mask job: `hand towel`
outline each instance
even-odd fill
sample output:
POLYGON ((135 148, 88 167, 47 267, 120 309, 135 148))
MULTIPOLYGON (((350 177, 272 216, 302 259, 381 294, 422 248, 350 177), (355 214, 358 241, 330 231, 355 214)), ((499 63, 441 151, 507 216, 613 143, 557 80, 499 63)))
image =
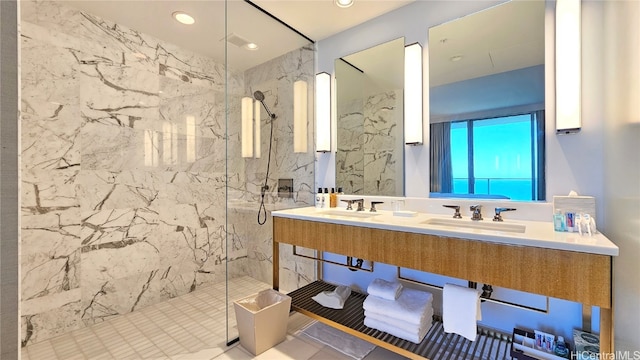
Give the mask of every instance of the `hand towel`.
POLYGON ((386 315, 393 318, 404 321, 411 324, 419 324, 421 318, 428 308, 432 308, 432 301, 433 297, 430 293, 408 288, 403 288, 399 297, 396 301, 382 299, 371 295, 367 296, 363 304, 363 308, 368 311, 386 315))
POLYGON ((409 323, 405 321, 396 319, 382 314, 366 311, 364 312, 365 318, 370 318, 382 322, 386 323, 394 327, 399 328, 411 333, 419 333, 424 327, 428 328, 432 325, 433 319, 433 311, 431 308, 426 311, 424 315, 420 320, 419 324, 409 323))
POLYGON ((367 293, 372 296, 375 296, 383 299, 390 300, 396 300, 400 294, 402 289, 402 285, 398 282, 390 282, 382 279, 376 278, 369 285, 367 289, 367 293))
POLYGON ((443 292, 443 325, 445 333, 456 333, 472 341, 476 340, 477 332, 477 321, 481 320, 480 295, 479 290, 447 283, 444 287, 443 292))
POLYGON ((351 288, 343 285, 335 287, 337 288, 333 291, 324 291, 311 298, 323 306, 334 309, 342 309, 346 300, 350 296, 351 292, 351 288))
POLYGON ((414 343, 419 344, 425 336, 428 331, 429 327, 425 327, 421 329, 418 333, 413 332, 409 332, 403 329, 390 325, 386 323, 369 317, 365 317, 364 321, 364 325, 368 327, 376 329, 390 334, 397 337, 410 341, 414 343))

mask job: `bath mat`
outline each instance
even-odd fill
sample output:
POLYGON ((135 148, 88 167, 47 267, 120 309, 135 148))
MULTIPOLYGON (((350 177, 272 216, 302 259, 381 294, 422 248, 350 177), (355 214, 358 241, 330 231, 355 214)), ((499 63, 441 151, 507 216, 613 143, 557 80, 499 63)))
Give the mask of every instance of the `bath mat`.
POLYGON ((315 322, 302 331, 302 333, 341 352, 346 355, 358 360, 362 359, 374 349, 375 345, 327 325, 319 322, 315 322))

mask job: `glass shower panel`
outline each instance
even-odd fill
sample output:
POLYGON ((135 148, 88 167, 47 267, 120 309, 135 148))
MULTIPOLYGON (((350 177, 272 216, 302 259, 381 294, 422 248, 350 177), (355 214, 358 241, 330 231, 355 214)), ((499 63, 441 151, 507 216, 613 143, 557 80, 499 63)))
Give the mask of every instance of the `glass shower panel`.
MULTIPOLYGON (((227 341, 232 343, 238 336, 233 302, 272 287, 272 210, 313 205, 314 181, 313 111, 314 47, 312 42, 247 2, 226 1, 226 33, 224 39, 226 53, 226 226, 227 322, 227 341), (294 87, 300 89, 307 106, 302 112, 307 114, 307 148, 305 152, 294 152, 294 87), (278 196, 278 188, 291 179, 292 191, 285 197, 278 196)), ((312 263, 283 258, 292 258, 290 249, 280 261, 281 291, 286 292, 305 284, 315 277, 315 267, 312 263)))

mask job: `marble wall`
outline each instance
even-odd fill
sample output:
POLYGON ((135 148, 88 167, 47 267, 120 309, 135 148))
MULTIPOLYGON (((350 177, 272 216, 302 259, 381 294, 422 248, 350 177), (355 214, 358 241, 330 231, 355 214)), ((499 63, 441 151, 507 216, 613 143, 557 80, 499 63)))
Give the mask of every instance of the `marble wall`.
MULTIPOLYGON (((314 205, 314 174, 315 158, 313 150, 313 130, 314 48, 310 45, 269 61, 244 72, 245 90, 244 96, 249 96, 259 89, 265 96, 265 103, 277 117, 272 123, 265 110, 261 111, 261 145, 262 153, 260 158, 246 158, 244 164, 245 177, 242 198, 252 206, 240 218, 230 214, 230 222, 241 224, 247 234, 248 254, 247 271, 251 276, 267 283, 272 282, 272 221, 270 215, 264 225, 259 225, 257 220, 258 204, 260 200, 260 189, 264 185, 267 168, 270 132, 273 124, 273 137, 268 182, 269 189, 265 197, 268 210, 314 205), (307 136, 308 150, 304 153, 294 153, 293 144, 293 83, 299 80, 306 81, 308 86, 307 136), (277 196, 278 179, 293 179, 293 197, 289 198, 277 196)), ((309 260, 292 257, 292 248, 287 245, 280 245, 280 286, 283 291, 295 290, 315 279, 315 263, 309 260)))
MULTIPOLYGON (((49 1, 22 1, 21 13, 22 93, 21 97, 22 217, 21 255, 22 297, 22 346, 195 290, 198 286, 249 273, 259 273, 270 252, 270 228, 244 226, 253 222, 257 212, 255 185, 265 160, 244 161, 240 156, 239 141, 240 98, 247 88, 244 77, 265 83, 255 74, 272 75, 274 71, 302 77, 297 64, 311 62, 307 76, 313 72, 313 52, 306 48, 247 72, 226 74, 224 65, 136 31, 49 1), (246 205, 226 210, 227 184, 230 196, 246 205), (225 117, 225 82, 231 95, 228 129, 225 117)), ((308 184, 313 183, 313 153, 293 156, 287 147, 290 125, 281 124, 274 138, 273 176, 294 177, 298 192, 295 200, 282 206, 312 204, 312 196, 308 184)), ((266 201, 270 209, 279 203, 270 193, 266 201)), ((281 81, 275 79, 270 89, 277 90, 281 81)))
POLYGON ((345 193, 350 194, 385 195, 393 196, 402 193, 402 156, 403 152, 402 145, 402 112, 397 110, 402 108, 402 91, 394 90, 369 95, 363 99, 354 99, 345 103, 339 103, 338 114, 338 150, 336 154, 336 185, 342 187, 345 193))

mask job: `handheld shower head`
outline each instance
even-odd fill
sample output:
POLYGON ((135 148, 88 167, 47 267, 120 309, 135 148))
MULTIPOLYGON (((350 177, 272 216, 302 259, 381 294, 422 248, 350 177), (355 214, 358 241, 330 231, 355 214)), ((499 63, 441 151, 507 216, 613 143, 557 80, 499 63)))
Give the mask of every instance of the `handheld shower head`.
POLYGON ((264 94, 260 91, 255 91, 253 95, 255 100, 262 102, 265 98, 264 94))
POLYGON ((272 113, 264 102, 265 97, 263 92, 256 90, 253 95, 255 100, 256 100, 262 103, 262 104, 269 116, 272 120, 276 118, 276 115, 272 113))

